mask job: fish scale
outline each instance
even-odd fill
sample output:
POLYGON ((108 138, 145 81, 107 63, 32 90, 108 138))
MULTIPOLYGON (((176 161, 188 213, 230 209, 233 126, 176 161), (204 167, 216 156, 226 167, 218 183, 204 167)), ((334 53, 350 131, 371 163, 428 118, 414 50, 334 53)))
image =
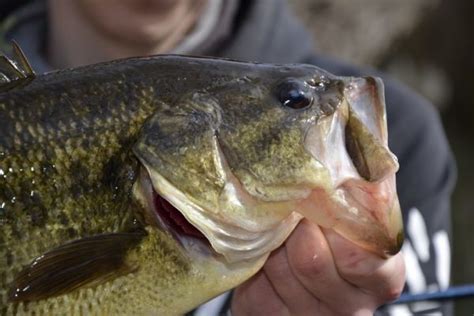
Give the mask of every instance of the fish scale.
MULTIPOLYGON (((10 256, 9 249, 26 248, 22 252, 15 255, 14 268, 7 272, 2 268, 2 274, 8 273, 7 284, 13 281, 13 276, 34 257, 66 241, 99 232, 119 231, 125 228, 126 208, 118 206, 130 204, 128 194, 119 200, 110 198, 110 192, 104 190, 104 194, 88 193, 89 190, 102 190, 100 180, 105 177, 103 167, 108 160, 121 149, 128 136, 139 128, 138 115, 134 115, 135 125, 123 121, 124 115, 119 111, 112 117, 112 125, 94 114, 88 118, 76 116, 61 118, 57 122, 52 114, 57 110, 49 110, 48 117, 35 109, 53 107, 59 109, 68 105, 63 98, 54 99, 44 102, 40 95, 37 102, 31 102, 32 98, 19 93, 14 96, 19 101, 2 103, 6 108, 2 113, 23 126, 27 127, 34 123, 33 128, 21 128, 16 130, 13 146, 9 146, 8 139, 12 131, 2 129, 3 140, 0 149, 5 154, 0 162, 0 169, 7 171, 4 178, 0 179, 0 194, 6 219, 2 221, 2 231, 12 231, 11 237, 2 233, 0 239, 2 256, 10 256), (12 204, 12 199, 32 192, 37 196, 38 200, 24 199, 12 204), (101 131, 115 130, 119 127, 124 138, 120 138, 114 133, 101 133, 101 131), (32 167, 39 172, 16 174, 19 170, 28 170, 32 167), (71 121, 79 119, 76 130, 71 129, 71 121), (82 133, 82 121, 89 127, 88 133, 82 133), (43 133, 37 131, 34 127, 38 121, 43 123, 40 129, 43 133), (25 162, 24 154, 27 150, 30 154, 25 155, 31 159, 25 162), (98 133, 92 138, 90 137, 92 130, 98 133), (31 219, 47 216, 41 221, 31 219), (30 150, 30 144, 34 144, 35 150, 30 150), (34 214, 40 210, 43 214, 34 214), (35 106, 47 103, 50 105, 35 106), (28 234, 37 237, 32 239, 28 234), (86 142, 88 147, 82 147, 86 142), (9 109, 18 109, 18 112, 9 109), (87 142, 82 141, 87 137, 87 142)), ((121 181, 117 183, 124 192, 131 190, 131 183, 121 181)), ((115 159, 121 159, 120 163, 126 164, 129 157, 115 155, 115 159)), ((2 306, 6 301, 6 288, 2 285, 2 306)), ((142 102, 142 122, 145 117, 147 104, 142 102)), ((76 97, 76 107, 84 107, 80 99, 76 97)), ((128 117, 135 113, 127 111, 128 117)), ((137 165, 135 160, 127 163, 137 165)), ((61 89, 61 79, 57 88, 61 89)))
MULTIPOLYGON (((146 102, 154 89, 146 87, 136 90, 136 96, 128 94, 119 95, 121 91, 137 89, 123 87, 128 81, 121 80, 121 85, 108 84, 108 89, 101 88, 100 82, 107 79, 99 75, 92 84, 80 83, 85 89, 70 89, 64 78, 70 78, 69 72, 60 72, 46 77, 48 83, 41 83, 37 94, 38 85, 32 84, 22 91, 0 96, 1 117, 6 124, 0 130, 2 136, 0 151, 4 154, 0 162, 0 169, 6 171, 5 177, 0 180, 0 197, 5 204, 2 212, 1 257, 10 259, 8 264, 2 264, 0 268, 2 277, 1 300, 4 312, 10 313, 35 312, 49 314, 53 311, 79 311, 65 302, 72 299, 68 296, 51 300, 29 309, 30 304, 6 307, 8 284, 12 283, 16 274, 36 256, 67 241, 93 234, 125 230, 131 219, 126 220, 117 213, 121 208, 123 213, 131 211, 117 205, 128 205, 132 182, 117 181, 118 191, 129 193, 122 197, 111 197, 110 192, 87 194, 88 188, 101 190, 101 178, 108 178, 109 169, 103 167, 113 156, 122 169, 127 165, 132 169, 137 162, 117 153, 131 145, 126 144, 151 112, 151 102, 146 102), (85 102, 78 95, 99 95, 102 100, 119 99, 120 105, 107 108, 107 113, 101 106, 100 101, 95 101, 90 110, 91 103, 85 102), (48 212, 41 224, 29 220, 36 215, 24 216, 39 205, 48 212), (39 197, 46 197, 38 201, 23 200, 12 204, 11 199, 32 191, 39 197), (33 168, 36 172, 20 175, 8 171, 11 167, 12 171, 33 168), (40 89, 42 85, 52 84, 53 88, 47 93, 40 89), (13 122, 21 127, 13 131, 7 122, 13 122), (57 94, 53 90, 70 92, 57 94), (63 109, 71 114, 64 114, 63 109), (48 77, 59 77, 53 80, 48 77)), ((119 294, 113 301, 90 305, 102 308, 123 312, 127 310, 120 303, 121 298, 119 294)), ((87 306, 96 293, 109 289, 98 288, 92 292, 89 287, 72 297, 82 297, 87 306)), ((176 263, 173 259, 170 272, 160 274, 163 280, 167 279, 162 274, 174 276, 176 263)), ((163 305, 166 300, 157 298, 154 292, 149 301, 159 301, 163 305)), ((77 71, 76 76, 80 78, 85 71, 77 71)), ((78 309, 90 312, 89 306, 78 309)), ((120 288, 120 284, 109 286, 120 288)), ((135 278, 133 283, 141 284, 135 278)), ((159 267, 158 272, 166 269, 159 267)), ((141 270, 146 274, 146 267, 141 270)))

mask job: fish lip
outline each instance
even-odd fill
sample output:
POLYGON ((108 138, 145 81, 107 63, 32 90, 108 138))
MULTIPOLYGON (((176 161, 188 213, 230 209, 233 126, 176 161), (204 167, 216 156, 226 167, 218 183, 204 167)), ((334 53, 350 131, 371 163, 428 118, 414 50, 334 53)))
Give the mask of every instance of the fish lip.
POLYGON ((401 249, 404 237, 403 226, 401 219, 401 212, 395 187, 395 178, 393 174, 392 179, 388 178, 378 183, 370 183, 361 179, 352 179, 344 182, 336 188, 343 192, 345 200, 351 206, 357 209, 359 213, 364 215, 372 225, 373 233, 366 236, 372 236, 371 240, 366 249, 375 253, 384 258, 387 258, 398 253, 401 249))
MULTIPOLYGON (((143 166, 140 170, 139 175, 133 189, 134 194, 141 203, 145 210, 144 214, 146 222, 150 225, 170 234, 183 249, 190 251, 197 252, 202 255, 221 256, 214 251, 208 239, 204 236, 205 240, 182 233, 178 231, 164 220, 160 215, 160 213, 157 208, 155 202, 156 197, 165 199, 162 195, 158 194, 153 186, 150 176, 143 166)), ((196 227, 187 220, 186 220, 191 226, 196 227)), ((175 208, 177 212, 181 212, 179 209, 175 208)))

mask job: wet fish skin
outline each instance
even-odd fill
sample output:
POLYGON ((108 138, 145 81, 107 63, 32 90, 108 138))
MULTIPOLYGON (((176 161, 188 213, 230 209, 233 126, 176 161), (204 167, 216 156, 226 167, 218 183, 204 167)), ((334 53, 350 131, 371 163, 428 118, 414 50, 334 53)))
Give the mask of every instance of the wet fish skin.
MULTIPOLYGON (((285 222, 296 204, 286 204, 275 199, 292 199, 312 185, 329 183, 331 179, 323 165, 314 170, 314 158, 308 152, 303 141, 306 131, 322 117, 329 117, 344 101, 344 81, 315 67, 304 65, 263 65, 211 59, 174 56, 161 56, 116 61, 43 75, 0 93, 0 310, 2 314, 90 314, 177 314, 186 312, 204 301, 244 281, 262 266, 269 251, 280 244, 297 224, 299 216, 285 222), (272 244, 263 248, 263 252, 249 253, 244 261, 239 252, 229 261, 221 255, 203 253, 192 243, 184 247, 169 232, 161 230, 150 218, 145 201, 136 198, 144 188, 138 185, 144 165, 152 176, 160 176, 179 189, 185 197, 210 211, 220 220, 234 222, 240 219, 251 228, 267 227, 270 232, 281 221, 285 227, 272 244), (109 234, 114 237, 133 236, 133 242, 119 242, 119 267, 102 277, 87 276, 83 285, 45 295, 42 286, 51 290, 49 282, 41 282, 33 289, 27 287, 31 278, 22 283, 22 272, 37 269, 35 263, 55 262, 55 251, 63 255, 61 263, 81 266, 81 259, 64 257, 64 250, 86 254, 88 248, 74 242, 100 244, 99 240, 109 234), (317 86, 319 78, 326 80, 324 91, 312 90, 315 106, 304 111, 282 107, 275 94, 280 84, 289 79, 317 86), (252 197, 259 201, 253 210, 249 208, 224 210, 229 169, 252 197), (10 290, 16 287, 20 292, 18 300, 10 290), (220 154, 226 163, 218 160, 220 154)), ((98 260, 91 266, 99 268, 104 263, 98 260)))
MULTIPOLYGON (((0 207, 0 274, 1 278, 0 299, 2 313, 37 312, 47 314, 54 310, 59 313, 76 311, 93 312, 99 303, 103 313, 126 313, 131 310, 138 313, 147 303, 163 307, 171 313, 176 306, 169 309, 168 304, 176 303, 168 294, 156 293, 138 280, 132 282, 142 289, 132 296, 118 290, 127 283, 123 279, 90 289, 81 289, 77 293, 44 301, 14 304, 9 303, 9 287, 19 273, 36 257, 67 242, 98 234, 132 231, 146 227, 140 207, 132 196, 132 186, 136 178, 139 164, 131 149, 144 122, 157 108, 176 103, 184 94, 208 88, 210 81, 219 82, 233 81, 236 76, 235 69, 252 73, 255 66, 209 60, 170 56, 155 58, 143 58, 91 66, 39 76, 26 85, 0 94, 0 207), (76 300, 77 304, 66 303, 66 299, 76 300), (99 292, 113 292, 108 297, 99 292)), ((181 284, 183 288, 202 281, 203 276, 193 269, 173 239, 166 233, 152 230, 142 242, 140 255, 132 251, 129 257, 140 256, 133 264, 141 260, 154 261, 150 278, 162 282, 156 288, 168 283, 181 284), (194 283, 185 281, 192 278, 194 273, 194 283)), ((213 285, 212 294, 221 291, 220 287, 213 285)), ((187 310, 186 299, 182 299, 182 308, 187 310)), ((151 272, 142 266, 142 274, 151 272)), ((205 291, 201 295, 208 297, 212 296, 205 291)))

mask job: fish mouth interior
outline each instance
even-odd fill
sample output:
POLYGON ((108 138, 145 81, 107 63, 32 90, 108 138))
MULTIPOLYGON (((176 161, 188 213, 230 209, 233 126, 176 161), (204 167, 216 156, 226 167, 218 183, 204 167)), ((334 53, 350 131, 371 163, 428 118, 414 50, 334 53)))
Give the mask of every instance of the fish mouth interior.
POLYGON ((202 232, 201 232, 186 219, 182 213, 153 189, 153 201, 154 211, 163 224, 176 235, 195 238, 204 241, 208 243, 206 238, 202 232))
POLYGON ((216 254, 213 250, 209 241, 204 234, 188 221, 182 213, 155 190, 153 186, 148 172, 142 168, 134 189, 135 194, 146 208, 145 216, 146 220, 149 224, 169 233, 180 245, 188 249, 192 248, 197 250, 201 253, 212 254, 216 254))

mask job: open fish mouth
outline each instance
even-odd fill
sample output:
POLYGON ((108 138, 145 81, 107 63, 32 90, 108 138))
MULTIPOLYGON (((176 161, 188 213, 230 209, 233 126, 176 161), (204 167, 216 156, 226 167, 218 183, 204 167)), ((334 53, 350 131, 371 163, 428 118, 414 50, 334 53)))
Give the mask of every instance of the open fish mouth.
POLYGON ((333 228, 343 236, 364 248, 385 257, 396 254, 400 249, 403 241, 403 227, 399 202, 396 192, 396 173, 399 167, 397 159, 388 148, 385 105, 382 82, 379 78, 349 79, 345 92, 346 98, 333 116, 324 118, 311 128, 307 135, 306 148, 314 157, 326 167, 329 172, 332 183, 326 190, 313 190, 310 197, 299 205, 299 210, 307 217, 325 227, 333 228))

